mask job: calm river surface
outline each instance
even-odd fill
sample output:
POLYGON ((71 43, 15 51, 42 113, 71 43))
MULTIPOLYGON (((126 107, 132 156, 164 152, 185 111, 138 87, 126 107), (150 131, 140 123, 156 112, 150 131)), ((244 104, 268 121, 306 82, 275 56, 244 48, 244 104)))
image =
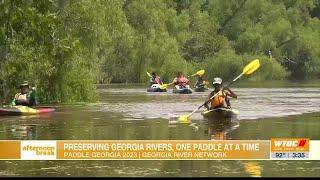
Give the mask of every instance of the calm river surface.
MULTIPOLYGON (((180 115, 189 113, 201 104, 209 92, 186 95, 172 94, 171 90, 166 93, 147 93, 145 88, 138 86, 112 85, 110 86, 102 86, 98 89, 100 97, 98 103, 94 103, 83 106, 70 106, 58 107, 56 112, 50 116, 8 117, 0 117, 0 140, 7 140, 137 140, 197 140, 220 139, 253 140, 268 140, 273 137, 304 137, 316 140, 320 140, 320 88, 233 88, 234 92, 238 94, 238 99, 231 99, 232 106, 240 111, 238 120, 222 124, 215 124, 204 121, 200 113, 195 114, 190 125, 175 123, 180 115)), ((170 177, 175 176, 179 177, 238 176, 320 176, 320 161, 217 161, 210 161, 0 161, 0 176, 155 176, 170 177)))

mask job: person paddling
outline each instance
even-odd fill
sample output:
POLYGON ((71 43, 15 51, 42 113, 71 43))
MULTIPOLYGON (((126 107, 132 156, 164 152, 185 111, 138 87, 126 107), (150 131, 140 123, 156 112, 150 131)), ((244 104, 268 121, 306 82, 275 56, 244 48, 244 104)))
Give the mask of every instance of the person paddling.
POLYGON ((208 109, 225 108, 231 108, 231 105, 229 101, 228 97, 237 98, 237 95, 227 87, 223 87, 222 85, 223 85, 222 79, 218 77, 216 77, 212 83, 214 88, 214 90, 209 94, 209 98, 218 93, 218 95, 217 95, 207 103, 205 105, 206 108, 208 109), (209 108, 208 104, 210 103, 210 108, 209 108))
POLYGON ((150 84, 151 86, 155 84, 157 84, 162 85, 163 83, 159 75, 156 74, 156 72, 152 72, 152 76, 150 78, 150 84))
POLYGON ((182 72, 178 72, 177 75, 177 77, 175 77, 172 83, 174 84, 176 89, 190 88, 189 85, 189 80, 186 78, 184 76, 182 72))
POLYGON ((199 75, 196 75, 197 80, 195 84, 195 88, 204 88, 205 86, 205 81, 203 80, 203 76, 199 75))
POLYGON ((30 87, 29 83, 26 81, 24 81, 21 85, 20 83, 20 88, 21 92, 16 94, 11 104, 14 106, 18 105, 29 106, 36 106, 38 104, 36 98, 36 96, 35 87, 31 88, 30 87))

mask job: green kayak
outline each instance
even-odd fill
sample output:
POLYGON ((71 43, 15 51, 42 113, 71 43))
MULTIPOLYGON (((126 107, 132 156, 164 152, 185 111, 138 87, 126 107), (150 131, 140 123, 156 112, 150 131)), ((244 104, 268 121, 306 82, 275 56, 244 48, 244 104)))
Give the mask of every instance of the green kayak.
POLYGON ((233 118, 237 117, 237 116, 239 113, 239 111, 235 109, 221 108, 215 108, 217 109, 210 110, 206 110, 201 113, 204 118, 209 119, 214 119, 229 118, 233 118))

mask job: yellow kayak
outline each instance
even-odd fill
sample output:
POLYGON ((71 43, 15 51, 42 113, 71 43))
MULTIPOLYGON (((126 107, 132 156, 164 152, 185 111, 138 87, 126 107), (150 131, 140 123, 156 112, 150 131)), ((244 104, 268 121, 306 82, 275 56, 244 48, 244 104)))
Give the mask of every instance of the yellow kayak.
POLYGON ((34 115, 48 113, 54 112, 56 110, 53 108, 49 107, 33 108, 25 106, 11 106, 13 107, 0 108, 0 116, 11 116, 28 115, 34 115))
POLYGON ((210 110, 206 110, 201 113, 204 118, 210 119, 233 118, 237 117, 237 116, 239 113, 240 112, 236 109, 220 108, 215 108, 217 109, 210 110))

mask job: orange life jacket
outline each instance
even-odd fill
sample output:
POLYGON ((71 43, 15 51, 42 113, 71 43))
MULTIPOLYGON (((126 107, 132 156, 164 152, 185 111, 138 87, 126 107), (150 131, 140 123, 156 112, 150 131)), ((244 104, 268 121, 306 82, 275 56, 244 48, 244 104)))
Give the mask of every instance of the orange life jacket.
POLYGON ((217 94, 219 95, 217 95, 210 101, 211 105, 212 108, 216 108, 222 106, 226 99, 226 91, 221 91, 217 94))

